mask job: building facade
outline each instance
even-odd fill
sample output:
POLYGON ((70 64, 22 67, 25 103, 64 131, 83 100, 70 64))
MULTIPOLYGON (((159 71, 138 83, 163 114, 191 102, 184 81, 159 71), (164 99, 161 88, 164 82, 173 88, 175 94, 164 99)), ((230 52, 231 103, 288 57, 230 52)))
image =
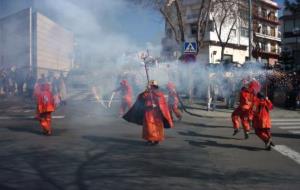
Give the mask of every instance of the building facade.
MULTIPOLYGON (((248 47, 249 43, 248 24, 243 21, 243 24, 241 20, 242 19, 238 19, 231 32, 230 38, 224 52, 224 60, 237 63, 242 64, 248 59, 249 53, 248 47)), ((197 56, 197 61, 204 64, 213 63, 219 63, 221 58, 221 48, 219 40, 213 22, 212 17, 213 13, 210 13, 210 18, 205 33, 202 47, 200 47, 197 56)), ((197 21, 199 14, 202 0, 182 0, 183 22, 186 41, 192 42, 196 40, 197 32, 197 21)), ((182 52, 182 44, 178 44, 174 39, 174 35, 170 26, 166 21, 166 28, 165 30, 166 36, 163 40, 163 55, 166 55, 172 57, 176 51, 182 52)), ((226 39, 229 32, 231 26, 227 25, 223 25, 223 34, 220 38, 226 39)))
POLYGON ((257 59, 266 65, 273 66, 277 64, 280 55, 281 49, 280 50, 281 40, 280 23, 278 17, 279 5, 273 0, 253 0, 253 43, 254 41, 253 57, 257 59))
POLYGON ((300 12, 295 12, 293 13, 289 11, 284 11, 283 16, 280 18, 282 23, 282 57, 284 57, 282 61, 283 64, 286 70, 300 71, 300 44, 299 46, 300 40, 300 12))
POLYGON ((10 68, 15 67, 22 70, 26 73, 33 72, 37 77, 44 73, 52 72, 53 73, 67 72, 72 68, 73 62, 73 53, 74 39, 73 34, 51 20, 45 16, 38 12, 33 12, 31 8, 26 9, 0 19, 0 66, 3 68, 10 68))

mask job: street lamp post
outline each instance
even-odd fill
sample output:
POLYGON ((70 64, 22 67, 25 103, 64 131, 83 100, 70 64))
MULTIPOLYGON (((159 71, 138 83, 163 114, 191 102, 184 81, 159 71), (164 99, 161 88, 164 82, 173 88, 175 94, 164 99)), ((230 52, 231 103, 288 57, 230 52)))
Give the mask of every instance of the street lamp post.
POLYGON ((249 13, 248 17, 249 15, 248 20, 249 18, 248 22, 249 36, 249 60, 253 59, 252 58, 252 35, 253 31, 252 26, 252 0, 248 0, 249 8, 249 13))

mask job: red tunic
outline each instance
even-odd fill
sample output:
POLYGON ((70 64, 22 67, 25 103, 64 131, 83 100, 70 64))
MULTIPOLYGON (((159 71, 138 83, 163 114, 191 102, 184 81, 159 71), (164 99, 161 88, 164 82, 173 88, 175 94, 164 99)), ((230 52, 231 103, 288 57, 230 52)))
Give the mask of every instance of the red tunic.
POLYGON ((55 105, 53 96, 50 90, 50 85, 48 84, 42 84, 44 89, 41 90, 37 95, 37 111, 40 115, 41 113, 54 112, 55 110, 55 105))
POLYGON ((243 110, 249 110, 251 108, 253 101, 253 96, 247 89, 243 88, 241 91, 240 96, 240 102, 239 107, 243 110))
POLYGON ((132 105, 132 88, 129 84, 127 80, 122 80, 120 84, 120 87, 115 90, 116 91, 120 91, 121 93, 122 100, 120 108, 120 115, 123 115, 126 109, 130 108, 132 105))
POLYGON ((273 106, 270 100, 264 99, 255 98, 253 109, 254 116, 253 121, 253 128, 258 129, 270 129, 271 127, 271 121, 269 111, 273 109, 273 106))
POLYGON ((151 92, 148 89, 139 95, 137 100, 131 108, 123 117, 126 121, 138 124, 143 126, 143 138, 149 141, 160 141, 164 139, 164 128, 173 128, 174 126, 173 122, 171 118, 167 103, 165 99, 164 94, 158 90, 153 89, 151 92))
POLYGON ((152 141, 162 141, 164 138, 164 129, 165 125, 164 122, 168 122, 169 127, 174 127, 170 114, 165 98, 163 93, 157 90, 152 90, 152 92, 146 91, 145 92, 141 94, 141 98, 144 99, 145 103, 145 109, 143 123, 143 137, 145 140, 152 141))

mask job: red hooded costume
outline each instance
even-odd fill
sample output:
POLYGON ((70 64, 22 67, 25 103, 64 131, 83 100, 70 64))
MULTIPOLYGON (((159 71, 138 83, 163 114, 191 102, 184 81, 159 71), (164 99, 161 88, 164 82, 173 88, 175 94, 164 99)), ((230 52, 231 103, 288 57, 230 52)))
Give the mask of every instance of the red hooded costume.
POLYGON ((266 143, 271 139, 271 131, 270 133, 271 125, 271 121, 269 112, 273 109, 273 106, 270 100, 263 98, 255 98, 253 109, 253 115, 254 113, 253 122, 253 127, 255 130, 256 135, 266 143))
POLYGON ((177 95, 176 90, 175 84, 174 84, 171 82, 170 81, 167 85, 168 93, 168 105, 170 112, 171 117, 173 120, 172 112, 174 112, 175 116, 179 119, 183 118, 182 117, 181 113, 178 108, 179 103, 179 99, 177 95))
POLYGON ((173 128, 174 126, 173 122, 171 118, 169 110, 163 93, 157 89, 152 87, 149 91, 148 89, 139 95, 137 100, 133 106, 123 117, 123 118, 129 122, 135 123, 143 126, 143 138, 148 141, 153 142, 158 142, 164 140, 164 128, 173 128))
POLYGON ((129 109, 132 105, 132 88, 129 84, 127 80, 122 80, 120 83, 120 87, 115 90, 116 91, 121 91, 122 101, 121 99, 121 104, 120 108, 119 113, 121 116, 125 113, 126 109, 129 109))
POLYGON ((43 130, 46 135, 51 135, 52 131, 51 126, 51 113, 55 111, 55 105, 53 96, 50 89, 51 89, 50 84, 46 83, 42 84, 40 84, 40 91, 37 95, 37 109, 38 119, 40 120, 40 124, 43 130))
POLYGON ((243 87, 241 90, 240 95, 240 103, 238 107, 233 111, 231 118, 232 116, 233 127, 235 130, 239 130, 240 126, 240 119, 243 127, 245 132, 249 132, 250 130, 250 122, 249 124, 251 117, 251 111, 253 100, 253 95, 247 88, 243 87))

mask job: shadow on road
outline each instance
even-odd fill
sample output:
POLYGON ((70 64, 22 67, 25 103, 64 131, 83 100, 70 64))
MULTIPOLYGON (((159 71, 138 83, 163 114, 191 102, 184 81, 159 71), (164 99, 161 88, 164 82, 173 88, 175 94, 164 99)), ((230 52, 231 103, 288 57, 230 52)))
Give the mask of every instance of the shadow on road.
MULTIPOLYGON (((14 126, 5 127, 9 130, 15 132, 25 133, 29 133, 39 135, 43 135, 42 130, 39 126, 35 125, 31 126, 27 126, 13 127, 14 126)), ((68 130, 64 129, 53 129, 52 137, 53 136, 60 136, 68 130)))
POLYGON ((180 122, 187 125, 198 127, 211 128, 233 128, 229 126, 223 126, 209 125, 197 123, 195 123, 189 122, 185 121, 180 122))
MULTIPOLYGON (((78 189, 82 190, 93 189, 125 189, 138 190, 142 189, 146 190, 161 189, 198 189, 194 187, 200 187, 204 189, 211 189, 211 184, 229 184, 238 187, 228 189, 240 189, 248 184, 253 184, 274 185, 274 181, 280 184, 298 180, 293 176, 283 175, 279 172, 257 171, 250 168, 225 171, 215 167, 208 158, 205 150, 195 149, 192 155, 190 149, 183 149, 178 152, 178 148, 171 148, 163 145, 154 147, 145 147, 142 140, 134 139, 127 139, 115 137, 104 137, 92 135, 82 136, 81 141, 76 141, 69 144, 65 142, 58 146, 49 147, 50 144, 31 145, 31 146, 12 150, 10 147, 5 150, 5 157, 2 157, 2 161, 6 168, 0 167, 1 174, 0 181, 5 181, 0 185, 0 189, 56 189, 60 190, 65 189, 78 189)), ((193 141, 188 141, 191 145, 199 147, 205 147, 209 146, 216 147, 237 148, 249 150, 261 150, 256 148, 226 144, 221 145, 214 141, 199 142, 193 141)))
POLYGON ((229 140, 242 140, 244 139, 231 137, 219 136, 215 135, 201 134, 191 131, 187 131, 189 132, 179 132, 177 133, 183 136, 190 136, 197 137, 212 138, 222 139, 229 140))
POLYGON ((295 134, 283 133, 272 133, 273 138, 274 137, 289 138, 296 139, 300 139, 300 135, 298 134, 299 135, 295 134))
POLYGON ((223 144, 225 143, 219 144, 219 143, 215 141, 211 141, 207 140, 209 141, 197 142, 199 141, 186 140, 190 145, 204 148, 208 146, 214 147, 225 148, 229 148, 240 149, 250 151, 258 151, 265 150, 262 148, 252 147, 239 145, 229 144, 223 144))

